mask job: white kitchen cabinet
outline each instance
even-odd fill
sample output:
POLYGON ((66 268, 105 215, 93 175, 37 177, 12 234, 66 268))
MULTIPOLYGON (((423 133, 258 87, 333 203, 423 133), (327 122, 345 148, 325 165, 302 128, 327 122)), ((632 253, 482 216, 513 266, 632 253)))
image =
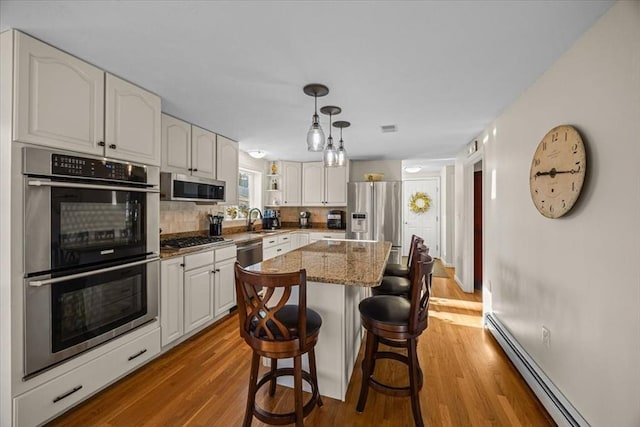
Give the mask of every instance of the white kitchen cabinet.
POLYGON ((14 87, 15 93, 13 139, 22 142, 72 150, 89 154, 102 155, 105 149, 98 144, 104 141, 104 71, 77 58, 20 32, 14 30, 16 54, 14 87))
POLYGON ((290 233, 285 233, 287 234, 282 234, 263 238, 263 261, 286 253, 291 250, 291 245, 290 241, 291 237, 290 233))
POLYGON ((220 261, 216 260, 215 271, 215 299, 214 317, 219 317, 226 314, 236 303, 235 280, 234 266, 236 258, 235 257, 231 259, 221 260, 220 261))
POLYGON ((209 265, 184 272, 184 333, 188 333, 207 323, 213 319, 214 315, 213 305, 214 301, 214 286, 213 265, 209 265))
POLYGON ((291 233, 291 250, 294 250, 307 245, 308 243, 309 245, 309 233, 305 232, 293 232, 295 233, 291 233))
POLYGON ((347 202, 347 191, 348 167, 339 167, 325 168, 322 162, 308 162, 302 164, 302 206, 346 206, 347 202))
POLYGON ((161 161, 161 171, 183 173, 188 174, 189 168, 191 168, 191 124, 184 121, 163 113, 161 117, 161 146, 162 150, 161 161))
POLYGON ((238 203, 238 184, 239 162, 239 150, 237 142, 220 135, 217 135, 217 179, 225 182, 225 204, 230 204, 234 205, 238 203))
POLYGON ((22 33, 14 30, 16 53, 14 86, 15 92, 13 140, 151 165, 160 165, 160 117, 161 101, 160 97, 68 54, 22 33))
POLYGON ((160 166, 161 154, 161 98, 154 94, 131 83, 106 72, 105 89, 105 155, 109 157, 152 165, 160 166))
POLYGON ((216 179, 216 143, 217 135, 211 131, 192 125, 192 143, 191 168, 190 173, 195 176, 212 179, 216 179))
POLYGON ((184 261, 183 257, 179 257, 161 261, 161 275, 160 312, 161 338, 162 346, 166 345, 182 336, 184 332, 184 261))
POLYGON ((320 240, 329 239, 345 239, 345 232, 310 232, 309 235, 309 243, 313 243, 320 240))
POLYGON ((282 179, 283 204, 287 206, 300 206, 302 203, 302 164, 298 162, 291 162, 281 161, 282 179))

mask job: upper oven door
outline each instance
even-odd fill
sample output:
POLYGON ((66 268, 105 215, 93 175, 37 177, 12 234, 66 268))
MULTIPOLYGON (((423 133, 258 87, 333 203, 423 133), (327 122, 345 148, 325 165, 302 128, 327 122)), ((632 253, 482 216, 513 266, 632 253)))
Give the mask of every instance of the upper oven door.
POLYGON ((94 184, 69 181, 56 181, 48 179, 25 177, 25 271, 28 276, 51 272, 57 272, 127 258, 142 256, 151 252, 147 246, 148 220, 147 211, 158 204, 152 200, 158 198, 157 189, 94 184))

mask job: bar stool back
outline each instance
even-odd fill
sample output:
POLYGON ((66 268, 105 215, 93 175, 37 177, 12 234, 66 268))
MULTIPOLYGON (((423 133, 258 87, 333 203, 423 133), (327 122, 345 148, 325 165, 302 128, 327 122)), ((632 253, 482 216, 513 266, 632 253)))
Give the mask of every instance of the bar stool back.
POLYGON ((244 421, 244 427, 250 426, 253 416, 266 423, 279 425, 294 423, 298 426, 303 426, 303 420, 316 406, 323 406, 318 389, 314 347, 317 342, 322 319, 318 313, 306 307, 306 270, 281 274, 269 274, 246 271, 236 261, 235 268, 236 286, 240 335, 253 350, 249 389, 244 421), (256 405, 255 396, 258 390, 266 383, 270 383, 269 395, 274 396, 277 377, 286 375, 294 376, 295 411, 286 414, 269 412, 256 405), (271 358, 271 369, 258 380, 258 373, 260 357, 271 358), (308 402, 303 403, 302 380, 308 382, 312 390, 312 395, 308 402), (281 358, 294 358, 294 368, 277 368, 277 361, 281 358), (298 287, 298 305, 286 305, 291 296, 293 287, 298 287), (302 371, 302 356, 307 352, 309 357, 309 372, 302 371), (282 288, 282 294, 275 292, 277 288, 282 288))

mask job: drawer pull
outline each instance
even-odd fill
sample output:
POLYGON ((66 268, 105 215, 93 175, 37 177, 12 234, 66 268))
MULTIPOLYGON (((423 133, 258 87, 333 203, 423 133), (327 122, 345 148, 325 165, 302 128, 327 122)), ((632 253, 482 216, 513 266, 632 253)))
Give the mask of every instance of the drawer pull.
POLYGON ((53 403, 55 403, 62 400, 67 397, 73 394, 83 388, 83 386, 81 385, 75 387, 71 390, 53 399, 53 403))
POLYGON ((277 248, 277 252, 281 252, 283 250, 279 248, 278 250, 277 248))
POLYGON ((128 361, 131 361, 137 358, 147 352, 147 349, 144 349, 133 355, 128 358, 128 361))

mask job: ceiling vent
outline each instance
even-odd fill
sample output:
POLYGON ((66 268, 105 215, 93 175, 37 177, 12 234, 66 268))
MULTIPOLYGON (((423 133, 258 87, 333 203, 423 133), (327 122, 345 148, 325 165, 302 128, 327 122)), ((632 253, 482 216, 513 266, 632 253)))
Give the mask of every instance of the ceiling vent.
POLYGON ((382 133, 388 133, 397 132, 397 125, 382 125, 381 128, 382 133))

